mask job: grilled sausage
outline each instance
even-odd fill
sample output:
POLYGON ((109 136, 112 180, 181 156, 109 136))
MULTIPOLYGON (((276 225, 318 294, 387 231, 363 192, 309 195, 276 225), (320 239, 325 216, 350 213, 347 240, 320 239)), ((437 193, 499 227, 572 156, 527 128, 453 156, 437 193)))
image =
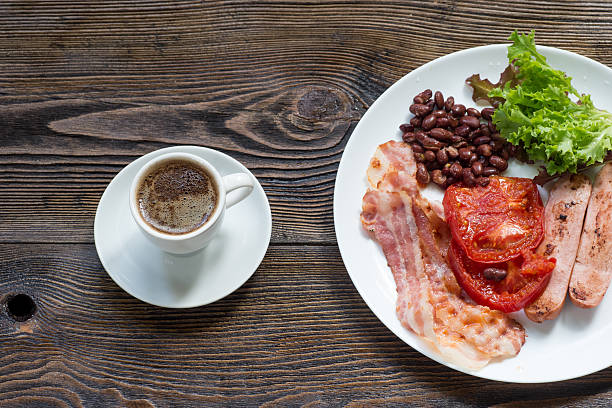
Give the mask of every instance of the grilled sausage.
POLYGON ((575 305, 585 308, 591 308, 597 306, 603 298, 612 278, 612 263, 610 259, 612 252, 612 163, 608 163, 602 169, 595 180, 586 215, 577 256, 570 281, 569 290, 570 298, 575 305))
POLYGON ((545 210, 545 237, 537 249, 538 253, 548 257, 556 257, 556 265, 548 285, 542 295, 524 309, 528 318, 536 322, 555 319, 559 315, 566 297, 572 269, 574 265, 582 231, 584 218, 592 187, 590 180, 587 176, 580 174, 561 177, 553 186, 545 210))

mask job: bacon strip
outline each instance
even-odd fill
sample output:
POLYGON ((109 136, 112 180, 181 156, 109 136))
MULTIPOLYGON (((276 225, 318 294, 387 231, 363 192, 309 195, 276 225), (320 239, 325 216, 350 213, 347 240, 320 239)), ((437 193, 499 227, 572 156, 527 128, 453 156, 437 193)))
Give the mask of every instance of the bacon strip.
POLYGON ((411 148, 405 143, 394 141, 389 141, 379 146, 371 160, 367 173, 368 180, 372 188, 384 191, 406 191, 412 193, 418 192, 416 177, 416 163, 411 148))
POLYGON ((433 330, 433 309, 429 295, 429 283, 425 273, 420 243, 413 238, 417 236, 417 227, 412 212, 412 199, 407 193, 387 193, 374 190, 367 192, 363 199, 363 209, 361 217, 363 225, 373 236, 381 246, 394 277, 398 294, 397 307, 397 313, 402 324, 412 330, 417 334, 430 340, 434 337, 433 330))
MULTIPOLYGON (((386 175, 377 173, 377 178, 368 178, 376 189, 371 189, 364 195, 361 218, 363 226, 381 246, 395 279, 398 295, 396 311, 401 324, 423 338, 447 361, 469 369, 480 369, 494 358, 514 356, 518 353, 525 339, 524 329, 516 322, 498 311, 474 304, 464 296, 445 259, 449 233, 446 224, 439 219, 427 201, 419 195, 414 178, 414 188, 408 182, 408 188, 384 182, 386 175)), ((410 148, 402 143, 387 144, 386 157, 410 157, 406 162, 408 167, 414 162, 410 148), (401 148, 401 154, 394 154, 401 148)), ((411 172, 397 165, 386 167, 390 171, 405 176, 411 172)))

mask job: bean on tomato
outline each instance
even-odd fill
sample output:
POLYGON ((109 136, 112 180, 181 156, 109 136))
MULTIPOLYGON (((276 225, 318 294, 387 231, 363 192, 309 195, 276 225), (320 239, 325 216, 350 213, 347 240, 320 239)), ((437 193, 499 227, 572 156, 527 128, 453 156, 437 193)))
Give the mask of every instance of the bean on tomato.
POLYGON ((478 263, 468 258, 465 251, 453 240, 448 253, 449 264, 459 284, 476 303, 507 313, 517 311, 534 301, 544 291, 547 286, 556 263, 554 258, 546 258, 531 251, 525 251, 515 259, 505 262, 493 264, 478 263), (507 271, 505 277, 499 281, 486 277, 485 270, 493 267, 497 270, 507 271))

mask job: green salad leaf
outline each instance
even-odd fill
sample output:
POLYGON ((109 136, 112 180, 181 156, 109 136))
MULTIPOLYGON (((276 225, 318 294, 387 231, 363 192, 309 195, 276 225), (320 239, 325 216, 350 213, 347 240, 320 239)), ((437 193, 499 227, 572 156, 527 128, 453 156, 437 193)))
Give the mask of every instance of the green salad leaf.
POLYGON ((514 67, 514 74, 504 81, 504 75, 497 84, 492 84, 487 80, 481 80, 479 76, 471 76, 467 81, 475 90, 475 97, 483 99, 483 89, 490 88, 486 98, 496 106, 493 121, 501 135, 512 144, 523 147, 530 160, 543 162, 549 176, 565 172, 576 173, 579 169, 603 161, 607 154, 612 148, 612 113, 595 108, 589 95, 580 95, 571 83, 571 78, 561 71, 551 67, 544 56, 537 52, 535 44, 535 32, 523 36, 514 31, 508 39, 514 43, 508 47, 509 66, 514 67))

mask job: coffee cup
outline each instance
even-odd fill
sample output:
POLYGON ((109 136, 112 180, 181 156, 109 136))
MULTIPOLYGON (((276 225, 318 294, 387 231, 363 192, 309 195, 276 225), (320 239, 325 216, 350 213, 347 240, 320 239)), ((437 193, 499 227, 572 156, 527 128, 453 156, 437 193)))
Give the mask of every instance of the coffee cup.
POLYGON ((245 173, 236 173, 223 176, 207 161, 193 154, 176 152, 161 155, 151 159, 138 171, 132 182, 129 197, 129 203, 132 216, 139 228, 147 238, 163 251, 175 254, 187 254, 204 248, 214 237, 220 229, 226 210, 248 196, 254 187, 252 177, 245 173))

